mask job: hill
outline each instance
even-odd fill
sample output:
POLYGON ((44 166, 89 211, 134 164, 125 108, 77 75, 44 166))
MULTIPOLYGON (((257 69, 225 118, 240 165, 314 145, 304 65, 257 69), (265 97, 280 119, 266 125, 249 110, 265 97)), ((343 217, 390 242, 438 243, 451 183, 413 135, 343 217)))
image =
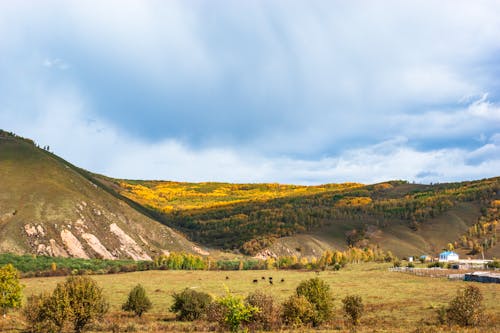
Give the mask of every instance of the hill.
POLYGON ((225 249, 238 249, 247 254, 254 255, 267 249, 270 253, 282 255, 309 255, 318 254, 327 249, 336 249, 351 246, 379 246, 400 256, 427 253, 437 253, 443 248, 451 246, 460 250, 461 254, 474 256, 484 252, 497 255, 496 234, 499 217, 495 203, 499 196, 500 177, 476 181, 429 185, 412 184, 402 181, 394 181, 371 185, 364 185, 355 183, 322 185, 313 187, 270 184, 189 183, 115 180, 103 178, 115 191, 139 203, 156 215, 156 218, 188 235, 191 239, 209 246, 225 249), (481 220, 490 222, 482 233, 463 241, 463 236, 481 220))
POLYGON ((379 247, 400 256, 427 254, 435 254, 445 248, 454 248, 463 256, 500 256, 500 248, 497 243, 500 214, 500 177, 456 183, 426 185, 397 181, 368 185, 353 183, 307 186, 272 184, 188 183, 167 181, 123 180, 94 174, 74 166, 48 151, 39 148, 30 140, 0 131, 0 252, 45 254, 60 256, 146 259, 166 251, 203 252, 190 241, 218 250, 236 250, 248 255, 266 256, 273 255, 287 255, 306 256, 319 255, 325 250, 344 249, 349 246, 364 247, 379 247))
POLYGON ((110 193, 91 178, 82 170, 77 168, 53 154, 36 146, 33 141, 0 130, 0 252, 9 252, 19 254, 29 253, 58 256, 113 259, 118 258, 149 259, 153 256, 168 251, 180 251, 193 252, 200 251, 196 246, 174 230, 153 220, 110 193))

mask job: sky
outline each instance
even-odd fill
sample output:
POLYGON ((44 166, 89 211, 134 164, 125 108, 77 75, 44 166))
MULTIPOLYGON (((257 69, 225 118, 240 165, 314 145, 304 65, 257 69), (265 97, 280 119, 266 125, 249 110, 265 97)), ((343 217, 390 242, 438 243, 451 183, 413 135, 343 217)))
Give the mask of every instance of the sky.
POLYGON ((0 1, 0 128, 30 138, 78 166, 116 178, 191 181, 264 182, 311 184, 346 182, 374 183, 394 179, 431 183, 477 179, 500 176, 500 0, 388 1, 304 1, 286 0, 196 1, 110 0, 64 1, 36 0, 30 1, 0 1))

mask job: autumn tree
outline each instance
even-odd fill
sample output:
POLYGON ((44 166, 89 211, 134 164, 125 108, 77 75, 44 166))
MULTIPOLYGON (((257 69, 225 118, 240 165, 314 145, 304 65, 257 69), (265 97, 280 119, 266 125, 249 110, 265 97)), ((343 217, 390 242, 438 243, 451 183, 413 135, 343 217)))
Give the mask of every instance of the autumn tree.
POLYGON ((12 264, 8 264, 0 268, 0 308, 4 317, 9 309, 15 308, 19 308, 21 306, 22 294, 22 286, 19 281, 19 274, 12 264))

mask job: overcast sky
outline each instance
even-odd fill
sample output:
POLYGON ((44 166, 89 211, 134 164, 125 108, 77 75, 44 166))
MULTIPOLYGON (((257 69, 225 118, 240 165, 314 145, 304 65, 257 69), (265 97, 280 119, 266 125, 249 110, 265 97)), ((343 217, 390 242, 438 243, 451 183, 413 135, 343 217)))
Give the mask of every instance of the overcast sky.
POLYGON ((0 1, 0 128, 29 137, 78 166, 113 177, 191 181, 272 182, 310 184, 351 181, 368 183, 397 179, 428 183, 500 176, 500 1, 271 1, 143 1, 0 1))

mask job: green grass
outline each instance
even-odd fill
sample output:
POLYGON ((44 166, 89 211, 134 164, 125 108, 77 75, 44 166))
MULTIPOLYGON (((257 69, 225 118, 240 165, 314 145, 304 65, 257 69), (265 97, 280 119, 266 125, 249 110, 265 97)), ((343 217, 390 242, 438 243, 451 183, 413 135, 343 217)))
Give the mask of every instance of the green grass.
MULTIPOLYGON (((172 302, 172 293, 180 291, 185 288, 192 288, 210 293, 214 296, 222 296, 228 287, 231 292, 244 296, 258 289, 263 290, 281 301, 292 295, 300 281, 317 276, 316 272, 282 271, 267 271, 153 271, 93 276, 103 288, 111 306, 109 318, 123 318, 120 324, 135 325, 140 331, 153 332, 159 331, 167 325, 172 330, 184 330, 189 324, 173 321, 173 315, 168 310, 172 302), (129 291, 139 282, 144 286, 153 304, 152 310, 142 320, 120 317, 120 306, 124 302, 129 291), (270 285, 267 281, 268 276, 274 277, 274 285, 270 285), (258 284, 253 283, 252 279, 258 279, 258 284), (283 283, 279 282, 282 278, 286 279, 283 283), (260 279, 266 277, 266 281, 260 279)), ((436 307, 447 303, 456 293, 457 289, 468 285, 462 281, 451 281, 441 278, 418 277, 404 273, 388 272, 389 264, 368 264, 350 265, 338 272, 320 272, 319 276, 330 284, 335 300, 335 313, 333 323, 323 329, 333 330, 337 327, 343 327, 340 311, 342 297, 351 294, 361 294, 367 311, 361 321, 363 330, 367 332, 407 332, 434 320, 436 307)), ((480 288, 485 298, 485 303, 490 322, 488 330, 483 326, 483 332, 494 331, 500 328, 500 305, 499 300, 500 284, 474 284, 480 288)), ((58 282, 64 281, 64 277, 22 279, 25 295, 52 290, 58 282)), ((199 330, 203 330, 204 324, 199 323, 199 330)))

